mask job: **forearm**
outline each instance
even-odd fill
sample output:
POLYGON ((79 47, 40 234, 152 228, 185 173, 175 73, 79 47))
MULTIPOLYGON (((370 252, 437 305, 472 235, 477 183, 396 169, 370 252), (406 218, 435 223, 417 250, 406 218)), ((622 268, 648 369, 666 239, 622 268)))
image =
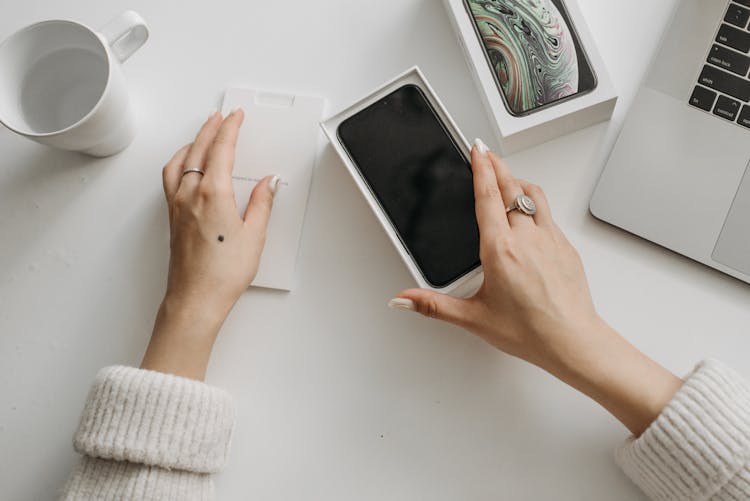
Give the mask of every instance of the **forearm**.
POLYGON ((592 330, 586 334, 587 346, 562 356, 560 361, 548 369, 552 374, 596 401, 627 427, 636 436, 640 436, 659 415, 683 384, 682 380, 642 353, 603 321, 597 319, 596 323, 584 328, 592 330))
POLYGON ((205 379, 205 375, 214 342, 228 312, 228 308, 218 308, 210 306, 207 301, 204 305, 191 304, 183 300, 167 296, 162 303, 158 313, 150 342, 142 360, 141 368, 184 377, 201 381, 205 379))

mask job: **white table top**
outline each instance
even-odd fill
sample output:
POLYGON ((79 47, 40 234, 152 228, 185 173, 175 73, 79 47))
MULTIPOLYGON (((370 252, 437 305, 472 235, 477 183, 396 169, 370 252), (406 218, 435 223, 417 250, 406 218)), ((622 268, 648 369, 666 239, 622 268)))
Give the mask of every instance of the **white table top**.
MULTIPOLYGON (((51 499, 75 462, 70 442, 91 380, 100 366, 139 363, 164 286, 168 255, 167 218, 161 192, 160 169, 173 150, 186 143, 229 84, 318 94, 328 97, 333 112, 415 63, 420 65, 467 136, 491 139, 491 129, 441 3, 437 0, 215 1, 211 3, 71 0, 67 2, 24 0, 0 15, 0 38, 29 22, 64 16, 96 26, 129 7, 149 21, 153 37, 124 69, 137 104, 140 132, 132 147, 112 159, 95 159, 48 149, 0 130, 0 481, 5 499, 51 499)), ((593 403, 536 369, 504 355, 455 328, 386 309, 388 299, 413 282, 337 157, 326 147, 315 175, 299 263, 299 287, 291 294, 252 290, 242 298, 221 332, 207 380, 232 392, 238 400, 238 419, 230 465, 216 480, 220 499, 482 500, 486 499, 633 500, 642 495, 613 464, 612 450, 627 435, 623 427, 593 403)), ((600 313, 644 351, 681 375, 702 357, 717 357, 750 375, 746 362, 750 346, 750 287, 594 220, 586 210, 591 191, 675 0, 580 0, 621 96, 614 119, 509 158, 515 172, 545 187, 560 224, 582 252, 600 313)))

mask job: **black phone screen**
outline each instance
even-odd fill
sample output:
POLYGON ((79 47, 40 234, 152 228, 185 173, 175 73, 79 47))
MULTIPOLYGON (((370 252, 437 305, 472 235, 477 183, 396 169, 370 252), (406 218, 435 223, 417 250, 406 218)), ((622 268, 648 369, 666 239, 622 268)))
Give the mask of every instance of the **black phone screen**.
POLYGON ((420 88, 414 85, 406 85, 341 123, 338 129, 338 137, 387 216, 428 283, 435 287, 444 287, 479 266, 479 233, 475 216, 473 182, 470 162, 456 144, 420 88))
POLYGON ((521 116, 549 105, 593 90, 597 84, 596 76, 563 0, 463 0, 473 21, 494 76, 502 94, 508 111, 514 115, 521 116))

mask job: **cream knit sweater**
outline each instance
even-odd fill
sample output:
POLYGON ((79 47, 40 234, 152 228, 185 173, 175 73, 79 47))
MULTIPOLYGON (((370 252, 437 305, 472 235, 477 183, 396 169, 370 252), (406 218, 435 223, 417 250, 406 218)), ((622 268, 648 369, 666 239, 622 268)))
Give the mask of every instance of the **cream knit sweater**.
MULTIPOLYGON (((101 370, 92 386, 74 442, 74 448, 84 456, 66 485, 62 500, 206 500, 215 498, 211 476, 226 464, 233 425, 232 398, 223 391, 195 381, 155 372, 125 367, 111 367, 101 370)), ((616 453, 616 460, 630 478, 654 500, 750 500, 750 386, 736 373, 714 360, 699 365, 660 416, 639 439, 630 438, 616 453)))

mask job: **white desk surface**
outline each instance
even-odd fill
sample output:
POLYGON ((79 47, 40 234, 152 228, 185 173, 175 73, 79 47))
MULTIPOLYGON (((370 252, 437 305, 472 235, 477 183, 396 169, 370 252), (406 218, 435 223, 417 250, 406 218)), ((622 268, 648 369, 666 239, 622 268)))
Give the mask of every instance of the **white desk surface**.
MULTIPOLYGON (((140 12, 151 25, 152 38, 124 69, 137 104, 141 132, 132 146, 119 156, 101 160, 48 149, 0 130, 0 482, 4 499, 51 499, 76 461, 70 442, 90 383, 98 368, 111 364, 137 364, 146 345, 165 282, 168 256, 167 218, 161 191, 160 168, 174 150, 187 142, 229 84, 326 95, 334 112, 415 63, 421 66, 467 136, 491 139, 490 126, 441 3, 437 0, 213 1, 209 3, 164 1, 24 0, 2 10, 0 38, 28 22, 64 16, 98 26, 128 7, 140 12)), ((568 500, 633 500, 643 496, 614 465, 612 450, 626 435, 624 428, 595 404, 538 370, 506 356, 457 329, 385 308, 392 295, 413 282, 331 148, 325 147, 315 175, 299 262, 299 287, 291 294, 254 290, 245 294, 227 321, 214 352, 207 381, 230 390, 238 400, 238 418, 230 465, 216 480, 220 499, 433 500, 547 499, 568 500)), ((681 375, 703 357, 717 357, 750 376, 746 361, 750 346, 750 287, 594 220, 587 209, 590 194, 675 0, 580 0, 621 96, 614 119, 509 158, 516 173, 545 186, 558 220, 583 255, 598 308, 605 317, 648 354, 681 375)))

